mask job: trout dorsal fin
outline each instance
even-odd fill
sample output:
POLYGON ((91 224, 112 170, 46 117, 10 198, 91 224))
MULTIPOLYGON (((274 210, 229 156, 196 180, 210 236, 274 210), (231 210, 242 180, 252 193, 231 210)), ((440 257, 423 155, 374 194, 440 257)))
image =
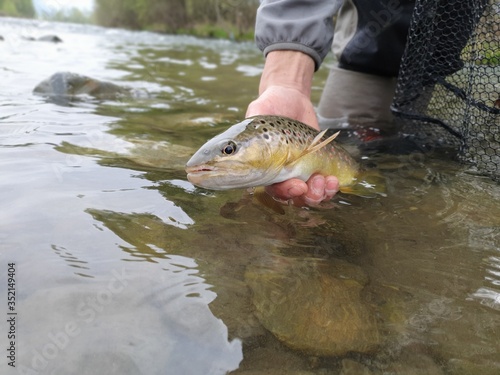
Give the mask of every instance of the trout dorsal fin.
POLYGON ((298 158, 300 158, 306 155, 314 152, 320 149, 325 146, 331 142, 339 135, 340 131, 337 132, 320 143, 321 139, 327 131, 329 129, 326 129, 317 134, 317 135, 313 140, 310 145, 307 146, 299 156, 298 158))

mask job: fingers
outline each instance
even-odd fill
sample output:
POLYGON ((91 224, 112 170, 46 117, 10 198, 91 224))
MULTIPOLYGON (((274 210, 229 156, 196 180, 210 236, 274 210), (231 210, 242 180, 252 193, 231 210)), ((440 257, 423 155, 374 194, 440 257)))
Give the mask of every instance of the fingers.
POLYGON ((321 202, 330 200, 339 190, 339 180, 334 176, 329 176, 325 177, 321 175, 317 174, 311 177, 306 183, 298 179, 292 179, 266 187, 266 191, 272 196, 281 200, 292 200, 294 205, 301 207, 304 206, 311 206, 313 207, 319 205, 321 202))
POLYGON ((332 197, 339 192, 340 188, 340 184, 338 178, 334 176, 327 176, 326 179, 326 185, 325 189, 326 197, 328 199, 334 198, 332 197))
POLYGON ((297 179, 291 179, 286 181, 268 186, 266 187, 266 191, 272 196, 278 199, 283 200, 287 200, 294 199, 303 195, 307 193, 308 189, 309 189, 306 183, 301 180, 297 179))
POLYGON ((321 202, 330 200, 339 190, 339 183, 337 178, 333 176, 329 176, 325 177, 320 175, 314 175, 309 179, 307 184, 309 188, 307 193, 302 198, 305 204, 309 206, 318 206, 321 202))

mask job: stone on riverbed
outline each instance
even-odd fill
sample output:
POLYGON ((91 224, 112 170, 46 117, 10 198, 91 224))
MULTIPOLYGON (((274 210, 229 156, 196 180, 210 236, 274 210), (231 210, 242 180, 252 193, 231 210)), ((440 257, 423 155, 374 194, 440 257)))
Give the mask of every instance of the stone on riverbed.
POLYGON ((22 39, 29 41, 38 41, 56 43, 60 43, 64 41, 59 37, 56 35, 48 34, 50 35, 45 35, 38 38, 30 37, 22 37, 22 39))
POLYGON ((268 266, 261 266, 247 269, 246 280, 252 291, 256 314, 262 325, 288 346, 315 356, 342 356, 349 352, 373 352, 381 342, 375 317, 366 304, 362 301, 361 292, 368 280, 366 275, 360 267, 340 260, 323 261, 314 259, 274 257, 268 266))
POLYGON ((38 38, 37 41, 42 41, 56 43, 60 43, 64 41, 59 37, 56 35, 45 35, 43 36, 38 38))
POLYGON ((98 99, 113 100, 124 98, 135 98, 147 96, 145 92, 114 84, 110 82, 102 81, 89 77, 75 73, 69 72, 57 72, 47 79, 41 82, 35 87, 33 93, 47 97, 57 104, 67 104, 79 97, 86 96, 91 96, 98 99))

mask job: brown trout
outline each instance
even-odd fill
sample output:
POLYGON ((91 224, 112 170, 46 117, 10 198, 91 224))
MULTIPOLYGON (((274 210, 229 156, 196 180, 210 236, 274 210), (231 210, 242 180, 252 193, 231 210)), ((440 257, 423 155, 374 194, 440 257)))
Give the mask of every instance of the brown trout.
POLYGON ((196 186, 214 190, 266 186, 296 177, 306 182, 313 173, 337 176, 342 191, 364 196, 373 196, 374 192, 365 194, 374 187, 367 183, 363 184, 363 192, 352 187, 359 183, 360 169, 356 161, 341 147, 332 142, 338 133, 329 137, 325 136, 326 131, 319 132, 307 125, 295 120, 284 117, 264 115, 248 118, 211 139, 196 152, 186 164, 187 179, 196 186))

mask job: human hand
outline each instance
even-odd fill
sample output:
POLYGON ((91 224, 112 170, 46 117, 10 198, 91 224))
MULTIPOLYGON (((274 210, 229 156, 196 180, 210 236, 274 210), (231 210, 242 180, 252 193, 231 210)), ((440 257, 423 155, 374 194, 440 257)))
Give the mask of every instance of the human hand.
MULTIPOLYGON (((314 68, 314 61, 308 56, 296 51, 275 51, 268 54, 259 89, 260 94, 257 99, 251 102, 247 110, 246 117, 258 115, 279 115, 293 118, 319 130, 317 118, 312 104, 310 100, 310 93, 314 68)), ((306 182, 299 179, 292 179, 266 187, 266 192, 272 196, 281 200, 290 200, 297 206, 314 206, 331 199, 339 190, 339 182, 335 176, 322 176, 316 173, 306 182)))
POLYGON ((313 105, 310 100, 309 96, 305 95, 296 89, 280 86, 268 86, 257 99, 250 103, 247 110, 246 117, 258 115, 276 115, 283 116, 297 120, 306 124, 319 131, 318 122, 313 105))
POLYGON ((266 192, 272 196, 282 200, 291 200, 293 204, 300 207, 307 206, 318 206, 321 202, 330 200, 339 190, 339 182, 336 176, 323 176, 315 173, 307 182, 305 182, 299 179, 292 179, 279 183, 274 184, 266 187, 266 192))

